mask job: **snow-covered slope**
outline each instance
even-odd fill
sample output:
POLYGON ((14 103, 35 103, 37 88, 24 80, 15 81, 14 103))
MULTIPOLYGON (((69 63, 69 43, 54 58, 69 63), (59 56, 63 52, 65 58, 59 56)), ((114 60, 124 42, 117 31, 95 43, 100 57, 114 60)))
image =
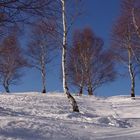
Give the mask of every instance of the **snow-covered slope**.
POLYGON ((0 140, 140 140, 140 98, 138 97, 134 100, 126 96, 117 96, 106 98, 101 98, 85 96, 82 97, 76 96, 75 97, 79 105, 80 113, 75 113, 71 112, 71 107, 65 95, 61 94, 52 94, 42 95, 38 93, 32 93, 28 94, 22 94, 0 95, 0 140))

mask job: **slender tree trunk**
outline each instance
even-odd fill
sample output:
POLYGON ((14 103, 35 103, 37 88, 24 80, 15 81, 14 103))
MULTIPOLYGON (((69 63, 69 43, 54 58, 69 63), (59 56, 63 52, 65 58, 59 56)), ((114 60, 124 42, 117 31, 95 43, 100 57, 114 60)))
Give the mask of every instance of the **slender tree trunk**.
POLYGON ((3 85, 5 89, 6 92, 9 93, 10 93, 9 86, 8 84, 4 83, 3 85))
POLYGON ((41 68, 42 82, 43 88, 42 93, 46 93, 46 69, 45 65, 46 67, 45 62, 45 51, 44 46, 41 46, 42 53, 41 58, 41 68))
POLYGON ((131 97, 135 97, 135 76, 134 75, 133 68, 132 64, 129 64, 129 70, 131 82, 131 97))
POLYGON ((131 60, 131 48, 128 48, 128 65, 129 71, 131 82, 131 97, 135 97, 135 77, 133 67, 131 60))
POLYGON ((63 88, 64 92, 67 96, 72 106, 74 112, 79 112, 79 109, 76 101, 72 95, 70 94, 69 89, 67 83, 67 74, 66 63, 66 59, 67 43, 67 33, 66 24, 67 26, 66 22, 66 18, 65 13, 66 15, 65 6, 65 0, 61 0, 62 6, 62 12, 63 28, 63 38, 62 53, 62 65, 63 81, 63 88))
POLYGON ((84 86, 80 85, 79 95, 82 96, 83 92, 83 87, 84 86))
POLYGON ((88 95, 93 95, 93 90, 91 85, 89 85, 88 88, 88 95))
POLYGON ((46 73, 44 68, 43 68, 41 73, 42 77, 42 82, 43 88, 42 93, 46 93, 46 73))
POLYGON ((82 73, 82 77, 80 85, 80 90, 79 95, 81 96, 83 93, 84 81, 84 73, 82 68, 81 67, 82 73))

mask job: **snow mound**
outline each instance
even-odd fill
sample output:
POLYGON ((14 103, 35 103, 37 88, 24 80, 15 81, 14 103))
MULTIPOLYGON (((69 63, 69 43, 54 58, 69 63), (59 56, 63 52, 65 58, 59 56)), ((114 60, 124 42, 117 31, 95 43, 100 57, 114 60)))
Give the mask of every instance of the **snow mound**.
POLYGON ((111 126, 123 128, 127 128, 132 127, 132 126, 127 119, 119 119, 112 117, 114 116, 109 116, 107 117, 102 117, 98 119, 99 124, 102 124, 106 126, 111 126))

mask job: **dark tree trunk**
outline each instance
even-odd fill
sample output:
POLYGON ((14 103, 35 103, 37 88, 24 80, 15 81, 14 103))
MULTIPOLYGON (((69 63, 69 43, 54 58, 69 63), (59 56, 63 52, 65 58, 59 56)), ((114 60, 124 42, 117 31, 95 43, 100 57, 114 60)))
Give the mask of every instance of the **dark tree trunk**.
POLYGON ((79 95, 81 96, 83 93, 83 87, 81 85, 80 88, 79 95))
POLYGON ((132 58, 131 54, 132 50, 131 52, 131 47, 129 47, 128 50, 128 63, 129 61, 128 65, 129 73, 131 81, 131 97, 135 97, 135 77, 133 65, 131 61, 131 56, 132 58))
POLYGON ((93 95, 93 90, 91 86, 89 86, 88 89, 88 95, 93 95))
MULTIPOLYGON (((79 109, 76 101, 72 95, 70 94, 68 90, 67 90, 66 94, 68 99, 69 99, 70 104, 71 103, 73 110, 73 112, 79 112, 79 109)), ((67 87, 67 89, 68 89, 68 88, 67 87)))
POLYGON ((4 84, 5 91, 8 93, 10 93, 9 86, 4 84))
POLYGON ((42 73, 42 82, 43 88, 42 93, 45 94, 46 92, 46 77, 45 68, 42 73))
POLYGON ((42 49, 41 64, 42 69, 41 67, 42 82, 43 88, 42 93, 46 93, 46 69, 45 65, 46 67, 45 62, 45 57, 44 50, 45 52, 44 47, 40 48, 42 49))
POLYGON ((131 82, 131 97, 135 97, 135 79, 134 76, 131 82))
POLYGON ((134 92, 131 92, 131 97, 135 97, 135 96, 134 92))
POLYGON ((46 93, 46 89, 44 88, 42 91, 42 93, 46 93))

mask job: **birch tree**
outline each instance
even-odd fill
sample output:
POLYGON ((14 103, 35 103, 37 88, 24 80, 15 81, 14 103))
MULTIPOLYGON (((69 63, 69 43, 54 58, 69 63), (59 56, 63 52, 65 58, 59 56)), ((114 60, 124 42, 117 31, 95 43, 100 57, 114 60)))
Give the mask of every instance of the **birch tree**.
POLYGON ((80 90, 79 93, 82 94, 82 91, 84 87, 87 89, 88 93, 88 95, 93 95, 95 90, 104 84, 110 82, 114 80, 116 76, 115 77, 116 73, 114 67, 113 59, 111 52, 109 52, 109 50, 104 51, 103 48, 103 40, 95 35, 91 29, 92 28, 87 27, 82 30, 76 30, 74 33, 73 42, 73 46, 74 47, 70 48, 69 65, 69 78, 72 82, 74 84, 79 87, 80 90))
POLYGON ((133 42, 135 42, 135 48, 131 48, 134 56, 135 56, 136 61, 140 64, 140 56, 139 54, 140 50, 140 46, 139 48, 140 44, 140 1, 138 0, 123 0, 122 3, 122 14, 129 19, 129 21, 132 25, 131 24, 131 28, 135 28, 133 30, 133 42))
POLYGON ((137 71, 137 66, 135 58, 133 54, 133 50, 135 50, 135 43, 133 41, 133 36, 134 30, 133 26, 130 21, 131 19, 124 15, 121 15, 118 20, 114 26, 113 32, 112 35, 112 49, 114 53, 116 60, 123 64, 128 70, 130 78, 131 84, 131 97, 135 97, 135 79, 137 71))
POLYGON ((52 38, 56 36, 55 33, 55 26, 53 22, 51 21, 49 22, 47 21, 47 22, 43 20, 37 22, 35 26, 33 26, 31 37, 31 41, 29 43, 28 47, 27 54, 29 58, 29 61, 30 65, 40 71, 42 80, 42 93, 46 93, 46 68, 47 64, 51 62, 52 58, 50 54, 51 54, 52 50, 54 55, 54 48, 56 47, 53 39, 52 38))
POLYGON ((9 86, 15 84, 17 84, 22 76, 23 76, 22 69, 27 66, 28 66, 27 62, 23 55, 23 52, 18 41, 16 36, 14 35, 7 35, 2 41, 0 45, 0 82, 3 86, 6 92, 10 92, 9 86))
POLYGON ((63 36, 62 51, 62 68, 63 84, 63 88, 64 92, 67 96, 72 106, 74 112, 79 112, 79 109, 76 101, 72 95, 70 94, 67 81, 67 65, 66 61, 67 53, 67 44, 68 46, 67 42, 68 30, 67 25, 66 12, 67 14, 66 7, 66 0, 59 0, 61 1, 62 11, 62 16, 63 32, 63 36))
POLYGON ((140 64, 140 54, 139 56, 140 49, 139 45, 140 45, 139 31, 140 23, 139 16, 140 18, 140 1, 138 0, 123 0, 121 4, 121 13, 119 18, 114 26, 113 33, 113 46, 116 58, 123 64, 128 68, 129 76, 130 74, 131 86, 131 97, 135 97, 135 81, 136 75, 138 72, 137 68, 137 64, 140 64))

